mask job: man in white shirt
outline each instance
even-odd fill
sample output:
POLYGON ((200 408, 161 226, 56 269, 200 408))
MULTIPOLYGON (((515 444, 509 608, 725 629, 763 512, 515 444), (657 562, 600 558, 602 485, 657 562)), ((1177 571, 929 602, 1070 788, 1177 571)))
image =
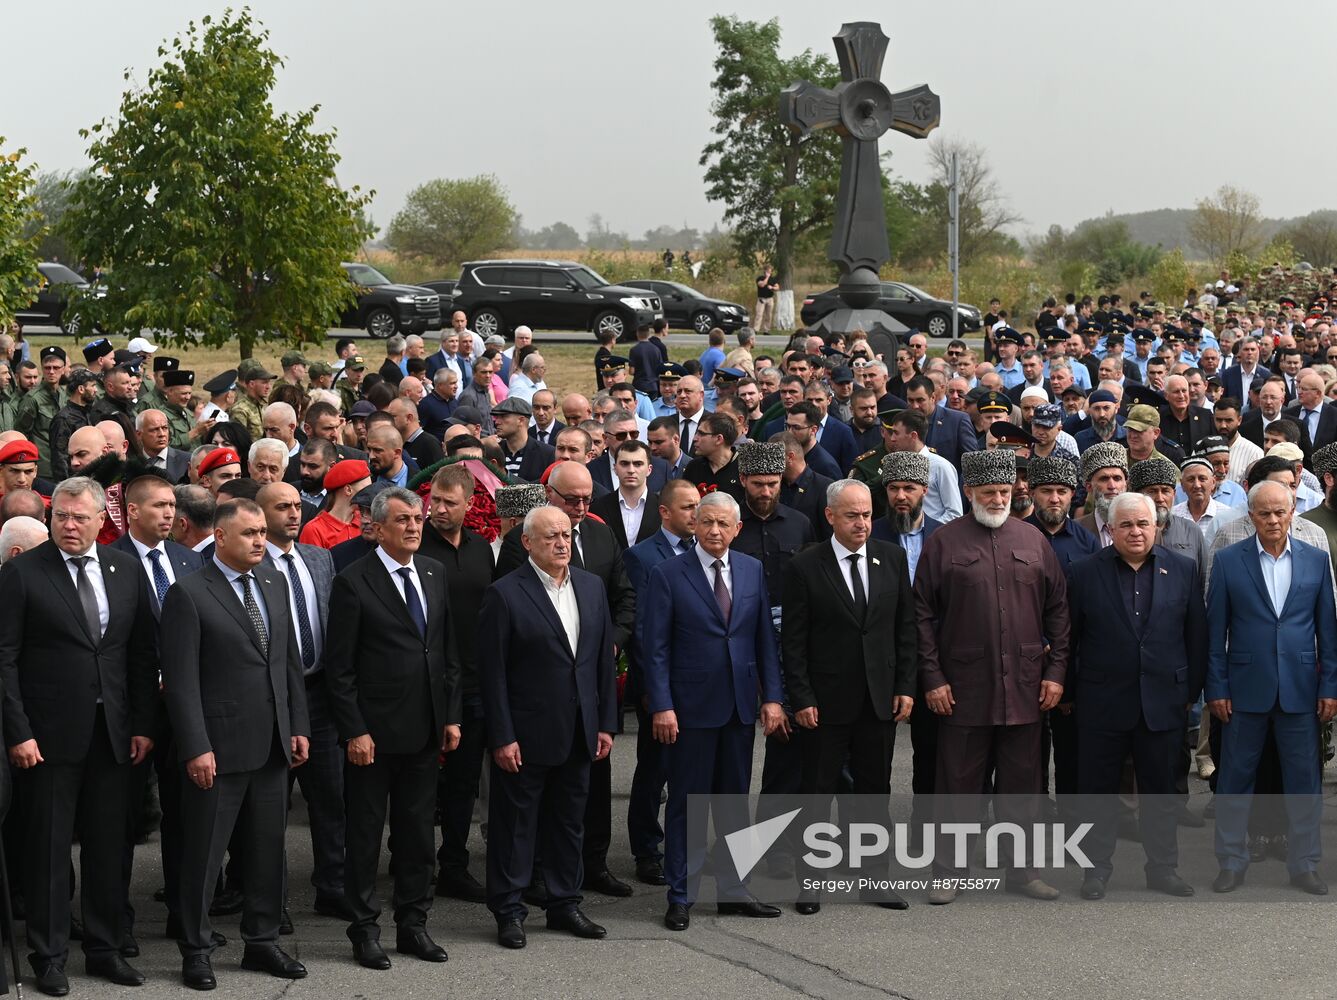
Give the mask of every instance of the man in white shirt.
POLYGON ((888 452, 907 451, 927 455, 930 465, 930 485, 924 499, 923 513, 929 518, 944 523, 962 516, 963 509, 956 469, 949 462, 925 447, 923 441, 927 420, 918 410, 904 410, 883 421, 883 440, 888 452))
MULTIPOLYGON (((501 364, 500 375, 503 381, 509 382, 512 369, 515 352, 527 346, 533 342, 533 332, 527 325, 519 325, 513 332, 513 343, 511 347, 505 349, 502 353, 503 360, 501 364)), ((478 351, 479 357, 482 351, 478 351)))
POLYGON ((1239 485, 1244 483, 1250 466, 1264 454, 1261 447, 1243 436, 1240 432, 1241 422, 1241 411, 1237 400, 1228 401, 1227 397, 1218 401, 1213 411, 1214 422, 1218 434, 1227 442, 1229 449, 1230 478, 1239 485))
POLYGON ((521 364, 521 371, 512 376, 509 387, 509 397, 522 399, 528 404, 536 391, 548 388, 544 380, 547 364, 542 356, 536 352, 526 356, 521 364))

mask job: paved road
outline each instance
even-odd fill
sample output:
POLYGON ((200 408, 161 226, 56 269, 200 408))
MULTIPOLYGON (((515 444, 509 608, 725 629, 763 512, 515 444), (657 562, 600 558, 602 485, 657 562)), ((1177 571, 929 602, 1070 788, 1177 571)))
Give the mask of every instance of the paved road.
MULTIPOLYGON (((935 1000, 996 997, 1114 1000, 1152 996, 1217 1000, 1222 997, 1331 998, 1334 994, 1333 928, 1337 926, 1337 896, 1314 900, 1286 886, 1284 865, 1272 860, 1252 868, 1247 885, 1230 898, 1212 895, 1211 828, 1180 831, 1189 861, 1180 870, 1200 891, 1192 900, 1174 900, 1144 890, 1140 846, 1121 840, 1109 897, 1098 904, 1078 899, 1079 872, 1064 873, 1057 881, 1064 895, 1057 903, 1030 902, 994 892, 965 896, 949 907, 931 907, 911 893, 911 909, 901 913, 865 906, 827 906, 816 916, 800 917, 789 908, 779 920, 722 918, 700 905, 687 932, 673 934, 662 927, 663 891, 637 884, 632 899, 587 898, 585 910, 610 930, 606 941, 588 942, 546 931, 540 913, 530 914, 528 949, 513 953, 496 946, 492 921, 484 907, 441 899, 430 916, 430 930, 452 957, 439 967, 395 955, 393 971, 377 974, 354 965, 342 923, 313 914, 308 829, 300 798, 294 807, 289 843, 292 912, 297 933, 283 944, 309 966, 310 978, 291 984, 240 971, 236 916, 219 922, 231 943, 214 957, 221 998, 409 997, 564 998, 820 997, 841 1000, 899 996, 935 1000)), ((165 910, 150 897, 161 881, 156 838, 138 849, 133 891, 143 955, 135 963, 150 979, 135 1000, 183 997, 176 946, 162 939, 165 910)), ((623 820, 634 755, 634 735, 620 736, 614 751, 615 824, 611 868, 629 881, 633 872, 623 820)), ((84 979, 78 954, 69 961, 73 996, 110 996, 106 986, 84 979)), ((902 731, 893 781, 897 795, 908 793, 909 739, 902 731)), ((1193 807, 1203 808, 1205 785, 1194 778, 1193 807)), ((483 875, 478 851, 473 872, 483 875)), ((760 740, 754 774, 760 775, 760 740)), ((393 945, 393 927, 382 938, 393 945)))

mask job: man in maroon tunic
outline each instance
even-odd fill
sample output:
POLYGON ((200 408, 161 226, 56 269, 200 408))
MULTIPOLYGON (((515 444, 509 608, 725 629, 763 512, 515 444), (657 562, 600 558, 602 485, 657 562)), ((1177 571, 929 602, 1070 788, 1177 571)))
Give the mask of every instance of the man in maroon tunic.
MULTIPOLYGON (((928 709, 939 715, 936 822, 977 823, 982 813, 979 797, 993 764, 996 820, 1015 823, 1029 833, 1040 817, 1042 715, 1060 702, 1068 657, 1069 629, 1065 577, 1049 543, 1034 526, 1008 516, 1016 471, 1014 454, 1005 448, 963 454, 962 471, 971 508, 967 515, 945 525, 925 541, 915 580, 921 680, 928 709)), ((959 892, 953 879, 967 873, 955 866, 955 839, 940 833, 935 852, 935 871, 949 878, 929 895, 929 903, 950 903, 959 892)), ((1022 859, 1015 859, 1007 878, 1007 889, 1038 899, 1053 899, 1059 895, 1022 859)))

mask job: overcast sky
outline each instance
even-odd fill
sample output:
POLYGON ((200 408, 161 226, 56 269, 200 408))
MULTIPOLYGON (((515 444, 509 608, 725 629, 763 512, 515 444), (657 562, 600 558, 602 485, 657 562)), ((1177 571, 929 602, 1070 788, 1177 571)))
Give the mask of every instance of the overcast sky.
MULTIPOLYGON (((1227 182, 1255 192, 1268 216, 1290 216, 1337 205, 1329 190, 1337 136, 1328 119, 1337 10, 1334 0, 1277 0, 1262 4, 1225 0, 1127 0, 1117 5, 1068 0, 949 0, 934 3, 824 4, 801 0, 737 1, 727 7, 698 0, 467 3, 462 0, 254 0, 252 9, 271 31, 271 45, 286 59, 274 100, 285 111, 320 103, 321 126, 338 128, 342 182, 376 189, 373 217, 384 228, 412 186, 431 178, 496 173, 531 230, 561 219, 584 233, 591 212, 635 236, 659 224, 711 227, 722 211, 704 197, 699 151, 709 139, 713 46, 708 20, 716 11, 758 20, 779 17, 787 55, 809 47, 828 54, 842 20, 879 19, 892 40, 882 79, 894 90, 925 81, 942 97, 942 134, 983 144, 1026 233, 1104 213, 1183 207, 1227 182)), ((76 131, 116 111, 127 67, 142 81, 161 41, 182 31, 190 18, 225 9, 207 0, 67 0, 30 18, 11 19, 0 133, 50 170, 82 166, 86 147, 76 131)), ((893 133, 884 139, 898 173, 918 182, 928 175, 923 143, 893 133)))

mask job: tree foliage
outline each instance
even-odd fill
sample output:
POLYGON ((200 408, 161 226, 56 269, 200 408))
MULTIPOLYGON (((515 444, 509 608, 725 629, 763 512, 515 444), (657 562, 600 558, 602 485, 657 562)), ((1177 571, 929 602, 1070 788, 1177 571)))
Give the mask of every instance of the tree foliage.
POLYGON ((716 16, 710 22, 718 55, 714 63, 713 138, 700 154, 708 199, 724 203, 724 221, 733 228, 733 246, 739 261, 749 268, 760 258, 773 262, 783 286, 792 287, 794 258, 804 240, 830 234, 839 182, 840 139, 828 129, 801 136, 781 124, 777 111, 780 91, 800 79, 831 88, 839 82, 839 73, 832 60, 808 50, 788 59, 779 53, 780 27, 777 18, 764 23, 740 20, 736 17, 716 16))
POLYGON ((28 305, 34 297, 34 289, 39 278, 37 248, 41 234, 40 219, 33 191, 35 184, 35 169, 31 163, 22 163, 27 150, 22 148, 6 154, 4 150, 5 138, 0 135, 0 325, 7 325, 17 310, 28 305))
POLYGON ((1279 235, 1291 244, 1299 258, 1320 267, 1327 267, 1337 263, 1337 211, 1324 210, 1313 212, 1293 222, 1284 228, 1279 235))
POLYGON ((1264 240, 1259 198, 1248 192, 1225 184, 1212 196, 1197 201, 1194 214, 1188 225, 1189 234, 1194 246, 1214 262, 1222 263, 1235 251, 1249 256, 1259 249, 1264 240))
POLYGON ((125 91, 117 115, 82 131, 94 169, 74 184, 64 227, 76 254, 113 272, 106 297, 91 304, 101 324, 112 329, 151 327, 172 343, 221 346, 236 336, 244 359, 258 340, 319 338, 353 295, 339 262, 354 254, 367 234, 363 211, 368 199, 355 188, 342 190, 335 179, 334 133, 315 130, 316 107, 293 114, 276 112, 270 98, 282 60, 267 46, 268 34, 247 12, 228 12, 216 21, 207 15, 157 52, 163 63, 149 72, 145 86, 125 91))
POLYGON ((410 191, 403 208, 393 218, 387 230, 387 242, 392 249, 405 256, 427 260, 439 265, 452 265, 493 253, 507 245, 519 218, 505 190, 494 175, 481 175, 465 179, 433 179, 410 191))

